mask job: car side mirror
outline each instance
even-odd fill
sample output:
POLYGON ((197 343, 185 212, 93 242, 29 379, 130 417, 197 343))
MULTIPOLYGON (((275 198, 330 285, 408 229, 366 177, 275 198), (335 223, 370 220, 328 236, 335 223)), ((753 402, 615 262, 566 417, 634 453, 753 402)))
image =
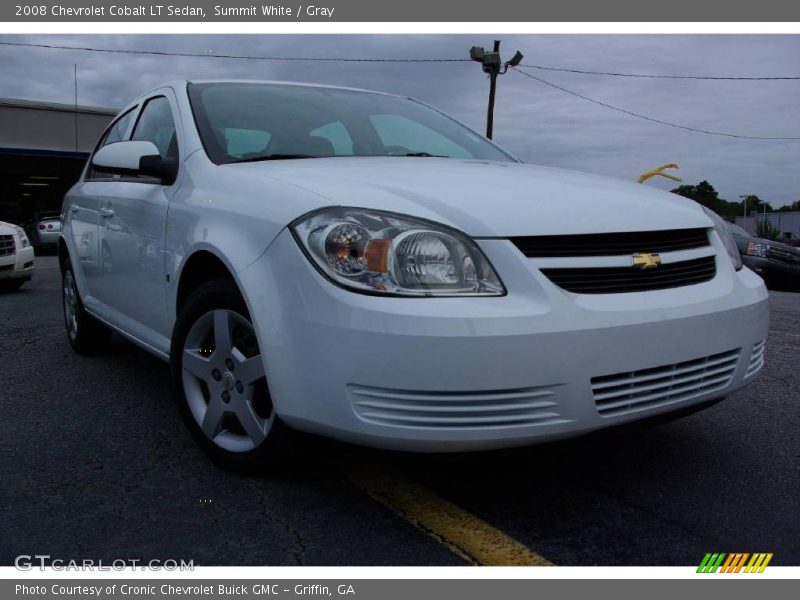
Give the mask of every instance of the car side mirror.
POLYGON ((121 141, 105 145, 96 152, 92 158, 92 166, 102 171, 122 175, 143 175, 155 177, 164 185, 171 185, 175 180, 178 170, 178 161, 173 158, 163 158, 154 144, 149 141, 121 141))

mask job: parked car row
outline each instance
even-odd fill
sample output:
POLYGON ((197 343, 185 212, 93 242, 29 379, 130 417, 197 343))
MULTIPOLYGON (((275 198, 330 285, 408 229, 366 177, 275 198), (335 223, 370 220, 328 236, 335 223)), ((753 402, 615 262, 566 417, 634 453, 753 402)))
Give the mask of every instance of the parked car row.
POLYGON ((800 290, 800 249, 778 241, 755 237, 738 225, 729 222, 728 226, 740 251, 744 264, 763 278, 770 287, 779 286, 784 286, 800 290))

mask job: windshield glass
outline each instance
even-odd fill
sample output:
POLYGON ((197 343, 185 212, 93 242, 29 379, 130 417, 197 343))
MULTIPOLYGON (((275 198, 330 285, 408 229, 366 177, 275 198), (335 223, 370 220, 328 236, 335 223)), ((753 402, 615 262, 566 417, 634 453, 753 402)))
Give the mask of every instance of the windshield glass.
POLYGON ((189 84, 188 91, 197 126, 205 149, 212 161, 218 164, 264 159, 345 156, 427 156, 508 161, 512 158, 473 132, 441 113, 412 100, 376 93, 288 85, 232 82, 221 83, 189 84))

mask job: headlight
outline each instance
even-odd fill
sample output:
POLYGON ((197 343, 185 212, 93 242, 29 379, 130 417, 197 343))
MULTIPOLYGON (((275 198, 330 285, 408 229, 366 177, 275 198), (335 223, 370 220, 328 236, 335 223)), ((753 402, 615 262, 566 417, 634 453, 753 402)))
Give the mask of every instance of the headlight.
POLYGON ((21 246, 23 249, 29 245, 29 241, 27 237, 26 233, 22 227, 15 225, 14 224, 14 228, 20 238, 21 246))
POLYGON ((321 272, 336 283, 352 290, 377 294, 404 296, 500 296, 505 294, 505 289, 496 273, 476 243, 460 232, 420 219, 365 209, 332 208, 310 214, 291 225, 294 235, 310 259, 321 272))
POLYGON ((714 223, 714 228, 719 236, 737 271, 741 269, 743 264, 740 253, 732 234, 729 229, 725 221, 717 214, 706 207, 702 207, 705 212, 714 223))
POLYGON ((747 246, 745 250, 745 254, 765 258, 768 256, 769 245, 764 243, 750 241, 747 246))

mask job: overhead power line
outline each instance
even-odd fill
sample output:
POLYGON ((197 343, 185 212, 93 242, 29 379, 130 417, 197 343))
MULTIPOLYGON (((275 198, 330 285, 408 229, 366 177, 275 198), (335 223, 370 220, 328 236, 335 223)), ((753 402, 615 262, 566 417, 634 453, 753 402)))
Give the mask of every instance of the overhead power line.
MULTIPOLYGON (((22 47, 120 54, 209 58, 269 61, 299 61, 322 62, 363 63, 469 63, 472 59, 446 58, 371 58, 349 57, 293 57, 200 53, 87 47, 37 43, 0 41, 0 46, 22 47)), ((640 77, 670 79, 746 80, 796 80, 800 77, 714 77, 632 74, 557 68, 526 64, 513 67, 516 72, 555 89, 611 110, 644 120, 662 125, 703 134, 742 139, 797 141, 800 137, 751 136, 707 130, 673 123, 640 114, 602 102, 547 81, 520 68, 524 67, 545 70, 585 74, 627 77, 640 77)))
POLYGON ((800 80, 800 76, 766 76, 744 77, 715 76, 673 75, 666 75, 596 71, 552 67, 530 64, 521 64, 519 67, 550 71, 571 73, 576 74, 638 78, 698 80, 729 81, 759 81, 782 80, 800 80))
POLYGON ((297 57, 248 55, 205 53, 177 52, 145 50, 104 48, 68 46, 49 44, 14 42, 0 42, 1 46, 10 46, 106 53, 141 55, 186 57, 271 61, 294 61, 327 62, 382 63, 468 63, 470 59, 440 58, 372 58, 350 57, 297 57))
POLYGON ((584 100, 606 108, 612 110, 634 117, 662 125, 693 132, 725 137, 756 140, 800 140, 800 137, 787 137, 753 136, 736 134, 702 129, 673 123, 636 113, 589 97, 560 86, 540 78, 532 74, 514 67, 514 71, 518 73, 550 87, 584 100))
MULTIPOLYGON (((226 59, 270 61, 285 61, 379 63, 468 63, 471 59, 451 58, 372 58, 350 57, 320 57, 274 56, 206 53, 202 52, 178 52, 147 50, 104 48, 37 43, 17 42, 0 42, 0 45, 22 47, 122 54, 226 59)), ((665 75, 584 70, 529 64, 521 64, 519 67, 549 71, 563 72, 577 74, 634 78, 674 79, 725 81, 745 81, 800 80, 800 76, 733 77, 723 76, 665 75)))

